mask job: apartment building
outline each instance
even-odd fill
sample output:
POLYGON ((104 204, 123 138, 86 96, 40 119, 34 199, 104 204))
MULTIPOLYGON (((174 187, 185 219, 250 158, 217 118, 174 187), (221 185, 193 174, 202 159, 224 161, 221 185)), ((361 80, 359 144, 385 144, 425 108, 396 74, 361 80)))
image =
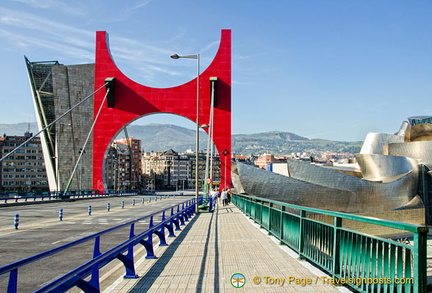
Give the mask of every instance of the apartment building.
MULTIPOLYGON (((195 188, 195 176, 196 160, 195 153, 191 152, 179 153, 171 149, 164 152, 144 152, 142 156, 142 169, 145 184, 149 190, 162 189, 170 189, 174 190, 189 189, 195 188)), ((220 164, 219 157, 215 156, 211 159, 210 157, 208 161, 205 153, 200 153, 199 156, 198 170, 200 182, 204 182, 206 174, 206 165, 207 167, 207 177, 212 177, 212 181, 216 184, 220 181, 220 164)))
POLYGON ((130 138, 125 138, 114 141, 108 151, 105 166, 105 175, 107 188, 110 190, 119 190, 142 189, 141 156, 141 140, 132 137, 130 138))
MULTIPOLYGON (((49 189, 44 161, 42 151, 40 138, 36 137, 18 149, 16 151, 1 162, 0 175, 0 190, 5 192, 36 191, 48 191, 49 189)), ((8 136, 5 134, 0 139, 0 150, 1 156, 2 158, 24 142, 33 135, 27 131, 23 136, 8 136)))

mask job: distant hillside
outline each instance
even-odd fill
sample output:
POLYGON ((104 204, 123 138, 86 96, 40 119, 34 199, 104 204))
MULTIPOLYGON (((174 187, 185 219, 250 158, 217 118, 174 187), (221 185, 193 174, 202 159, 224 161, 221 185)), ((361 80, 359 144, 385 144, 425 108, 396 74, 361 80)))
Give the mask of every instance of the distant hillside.
POLYGON ((24 123, 10 124, 0 124, 0 136, 3 136, 4 134, 8 135, 17 136, 23 136, 25 132, 29 131, 29 125, 30 127, 30 132, 34 134, 38 132, 37 128, 37 124, 34 122, 30 123, 26 123, 22 122, 24 123))
POLYGON ((310 139, 288 132, 273 131, 261 133, 244 135, 244 134, 232 135, 233 151, 236 153, 241 153, 247 155, 252 154, 257 155, 267 153, 275 154, 276 155, 307 152, 314 154, 325 151, 343 153, 359 153, 361 148, 362 142, 342 142, 318 139, 310 139))
MULTIPOLYGON (((358 153, 363 142, 342 142, 319 139, 310 139, 288 132, 273 131, 253 134, 238 134, 232 136, 233 152, 235 153, 248 155, 252 154, 259 155, 264 153, 281 154, 301 153, 306 151, 313 154, 318 152, 328 151, 341 153, 345 152, 352 153, 358 153)), ((148 125, 131 125, 127 129, 129 135, 141 140, 142 146, 145 151, 164 151, 170 148, 181 153, 189 149, 195 150, 195 130, 168 124, 150 124, 148 125)), ((0 124, 0 135, 22 135, 28 130, 29 123, 19 123, 17 124, 0 124)), ((200 133, 200 150, 206 149, 207 145, 207 136, 202 130, 200 133)), ((30 123, 30 132, 37 133, 36 123, 30 123)), ((125 137, 124 132, 119 134, 119 138, 125 137)))
MULTIPOLYGON (((142 146, 145 151, 164 151, 170 149, 181 152, 185 151, 188 149, 195 149, 195 130, 188 129, 183 127, 167 124, 151 124, 147 125, 133 125, 127 128, 128 133, 129 135, 141 140, 142 146)), ((207 147, 206 136, 203 132, 200 135, 200 141, 201 149, 207 147)), ((124 132, 119 135, 124 138, 124 132)))

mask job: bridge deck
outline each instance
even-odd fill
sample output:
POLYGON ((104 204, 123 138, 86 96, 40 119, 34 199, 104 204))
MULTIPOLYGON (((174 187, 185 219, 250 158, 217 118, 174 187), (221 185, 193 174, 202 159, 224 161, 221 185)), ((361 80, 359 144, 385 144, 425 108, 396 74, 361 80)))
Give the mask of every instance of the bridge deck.
MULTIPOLYGON (((220 206, 212 213, 202 213, 195 217, 191 221, 176 238, 171 238, 170 245, 165 247, 159 247, 156 251, 157 259, 145 259, 137 268, 138 279, 119 279, 105 292, 243 292, 329 292, 348 291, 344 288, 337 288, 323 282, 321 277, 326 275, 313 268, 306 262, 298 259, 284 247, 279 245, 260 230, 232 204, 226 207, 220 206), (245 284, 241 289, 233 287, 231 279, 235 273, 241 273, 245 278, 245 284), (313 284, 301 285, 302 281, 308 281, 313 284), (289 277, 297 279, 288 284, 289 277)), ((233 284, 239 286, 241 282, 233 284)))

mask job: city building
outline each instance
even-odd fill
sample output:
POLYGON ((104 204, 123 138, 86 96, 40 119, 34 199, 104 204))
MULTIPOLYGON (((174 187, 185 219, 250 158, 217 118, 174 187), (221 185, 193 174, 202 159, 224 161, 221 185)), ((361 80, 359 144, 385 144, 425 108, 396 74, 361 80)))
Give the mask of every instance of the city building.
MULTIPOLYGON (((40 138, 38 136, 21 147, 1 162, 0 175, 0 190, 6 192, 18 192, 23 191, 27 192, 32 191, 48 191, 49 189, 42 151, 40 138)), ((10 136, 4 135, 0 139, 0 149, 1 157, 3 157, 12 151, 18 146, 24 143, 24 142, 33 135, 27 131, 24 136, 10 136)))
POLYGON ((32 62, 25 57, 31 90, 32 98, 36 115, 36 121, 40 130, 46 128, 40 135, 40 143, 42 148, 48 184, 51 191, 74 190, 92 190, 93 175, 92 170, 93 153, 90 146, 94 143, 92 136, 87 140, 93 121, 93 100, 85 97, 90 97, 94 90, 94 64, 73 65, 65 66, 56 61, 32 62), (74 111, 67 115, 63 115, 73 106, 80 104, 74 111), (63 116, 59 122, 49 126, 53 122, 63 116))
MULTIPOLYGON (((165 189, 178 190, 195 188, 195 168, 196 162, 195 157, 195 153, 191 152, 179 153, 171 149, 164 152, 144 152, 142 156, 142 169, 144 180, 148 190, 165 189)), ((198 170, 200 181, 205 184, 204 180, 206 175, 206 165, 208 172, 207 176, 211 178, 212 186, 217 186, 220 181, 220 161, 218 156, 214 156, 208 160, 206 154, 200 152, 198 170)))
POLYGON ((132 137, 130 138, 125 138, 114 141, 108 150, 105 165, 105 179, 107 190, 134 190, 143 188, 142 182, 141 159, 141 141, 132 137))
POLYGON ((272 165, 272 164, 277 163, 281 163, 285 162, 286 164, 286 159, 285 157, 279 158, 276 157, 272 154, 264 154, 255 159, 253 164, 259 168, 264 169, 271 171, 272 165))

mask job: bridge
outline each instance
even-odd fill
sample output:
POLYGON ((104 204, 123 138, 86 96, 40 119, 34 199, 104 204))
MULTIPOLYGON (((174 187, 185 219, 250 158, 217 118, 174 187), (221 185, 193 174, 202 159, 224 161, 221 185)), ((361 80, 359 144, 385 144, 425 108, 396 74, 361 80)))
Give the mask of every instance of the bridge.
POLYGON ((2 256, 0 260, 0 290, 4 292, 62 292, 64 288, 80 288, 86 292, 197 292, 238 292, 238 290, 258 292, 349 292, 347 288, 361 292, 427 292, 427 227, 406 224, 301 207, 235 194, 229 206, 217 204, 208 212, 195 214, 193 205, 189 206, 191 213, 174 229, 162 229, 164 236, 153 234, 149 238, 146 231, 181 211, 182 204, 196 198, 188 195, 157 194, 152 195, 134 195, 65 200, 40 201, 41 204, 2 204, 0 216, 0 247, 2 256), (57 251, 60 247, 67 246, 122 225, 119 231, 99 237, 98 253, 94 254, 96 238, 74 248, 57 251), (131 250, 129 242, 126 249, 120 249, 132 236, 140 238, 134 242, 132 262, 123 261, 119 255, 129 256, 131 250), (21 214, 18 229, 13 224, 13 216, 17 213, 21 214), (115 251, 116 256, 110 261, 104 258, 109 251, 115 251), (173 211, 162 216, 156 216, 160 210, 173 211), (155 241, 146 246, 142 241, 151 239, 155 241), (134 222, 134 233, 130 233, 130 222, 134 222), (92 262, 88 269, 76 270, 92 262), (63 218, 59 217, 59 209, 63 209, 63 218), (38 258, 46 252, 49 257, 38 258))
MULTIPOLYGON (((199 55, 174 56, 197 59, 198 74, 196 79, 175 88, 156 89, 137 84, 122 74, 110 56, 106 32, 97 32, 95 65, 72 67, 26 61, 40 131, 2 158, 0 162, 36 136, 40 134, 50 189, 59 193, 44 199, 38 196, 27 198, 8 198, 0 203, 0 291, 7 292, 85 292, 248 292, 334 292, 352 290, 363 292, 427 292, 428 227, 304 207, 256 197, 234 194, 228 207, 199 196, 199 168, 195 167, 195 196, 158 194, 151 195, 103 193, 108 190, 103 177, 107 148, 115 134, 132 121, 142 116, 161 112, 181 115, 196 123, 196 135, 201 122, 209 123, 211 129, 205 128, 221 156, 221 186, 231 186, 231 92, 231 31, 222 30, 220 47, 211 65, 200 74, 199 55), (73 188, 98 190, 95 194, 68 193, 73 188), (79 166, 83 167, 83 188, 74 177, 79 166), (92 93, 85 98, 79 95, 83 90, 92 93), (92 145, 91 151, 84 157, 87 145, 92 145), (62 128, 60 119, 71 128, 62 128), (68 114, 76 109, 74 116, 68 114)), ((197 141, 196 146, 196 167, 199 150, 197 141)))

